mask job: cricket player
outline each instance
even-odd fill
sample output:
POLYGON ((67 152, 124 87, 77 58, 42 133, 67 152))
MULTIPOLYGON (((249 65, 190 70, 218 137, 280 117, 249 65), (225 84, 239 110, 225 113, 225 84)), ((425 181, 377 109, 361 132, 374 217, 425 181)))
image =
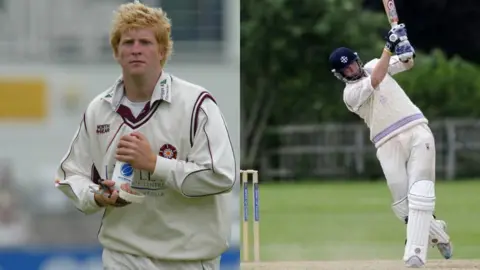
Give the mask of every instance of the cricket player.
POLYGON ((219 270, 220 264, 220 255, 228 249, 231 232, 230 192, 238 174, 232 145, 223 115, 212 96, 206 89, 165 72, 164 67, 172 51, 171 26, 169 19, 162 9, 149 7, 138 2, 120 5, 114 17, 110 40, 114 57, 121 67, 122 73, 109 89, 94 98, 88 106, 70 146, 56 173, 56 187, 66 195, 81 212, 91 214, 100 211, 104 213, 98 236, 99 241, 104 248, 102 257, 104 269, 133 269, 219 270), (123 163, 121 170, 124 175, 134 175, 131 184, 117 188, 113 179, 114 164, 123 163), (121 191, 132 194, 122 198, 121 191), (143 201, 129 201, 140 196, 143 201))
POLYGON ((377 150, 377 157, 380 163, 393 199, 392 209, 396 216, 407 224, 406 242, 403 259, 408 267, 423 267, 427 261, 427 250, 430 245, 436 246, 444 258, 449 259, 452 255, 452 248, 449 237, 446 232, 446 222, 434 218, 435 202, 435 143, 433 134, 429 128, 427 119, 391 76, 413 68, 415 52, 408 39, 405 24, 400 24, 389 31, 386 37, 386 44, 380 58, 372 60, 363 66, 362 62, 356 52, 344 47, 334 50, 329 59, 333 73, 339 79, 346 83, 343 96, 347 108, 364 120, 370 131, 370 138, 377 150))

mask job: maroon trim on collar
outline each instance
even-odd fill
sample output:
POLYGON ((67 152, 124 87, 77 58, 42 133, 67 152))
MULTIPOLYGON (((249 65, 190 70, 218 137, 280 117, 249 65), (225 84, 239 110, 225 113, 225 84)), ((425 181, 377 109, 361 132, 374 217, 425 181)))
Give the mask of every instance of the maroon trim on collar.
POLYGON ((162 101, 160 99, 159 101, 155 101, 152 106, 150 106, 150 102, 147 102, 144 108, 140 114, 136 117, 134 117, 129 107, 126 106, 122 104, 120 104, 116 112, 121 116, 125 124, 133 129, 136 129, 140 127, 148 121, 155 113, 157 109, 162 101))

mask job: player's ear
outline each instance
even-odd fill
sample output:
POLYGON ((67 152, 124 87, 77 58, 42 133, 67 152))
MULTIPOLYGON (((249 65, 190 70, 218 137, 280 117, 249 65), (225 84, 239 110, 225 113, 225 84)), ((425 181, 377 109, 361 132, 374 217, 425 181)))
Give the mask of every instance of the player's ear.
POLYGON ((114 51, 113 52, 112 54, 114 59, 118 62, 119 61, 118 52, 114 51))
POLYGON ((112 55, 114 59, 118 62, 119 60, 119 53, 120 41, 119 41, 115 44, 117 45, 112 45, 111 47, 112 51, 112 55))
POLYGON ((164 59, 166 54, 166 50, 163 46, 159 46, 159 54, 161 58, 162 61, 164 59))

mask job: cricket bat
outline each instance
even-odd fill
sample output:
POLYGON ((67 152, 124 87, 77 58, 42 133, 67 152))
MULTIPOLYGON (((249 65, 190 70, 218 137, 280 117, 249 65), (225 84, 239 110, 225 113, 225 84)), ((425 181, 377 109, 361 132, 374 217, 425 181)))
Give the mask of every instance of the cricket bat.
MULTIPOLYGON (((382 0, 383 2, 384 8, 389 22, 392 28, 398 25, 399 21, 399 19, 397 11, 394 0, 382 0)), ((409 59, 407 60, 399 60, 405 63, 409 61, 409 59)), ((413 58, 415 57, 415 53, 413 53, 413 58)))
POLYGON ((399 22, 398 14, 397 11, 394 0, 382 0, 388 20, 391 26, 392 27, 397 26, 399 22))

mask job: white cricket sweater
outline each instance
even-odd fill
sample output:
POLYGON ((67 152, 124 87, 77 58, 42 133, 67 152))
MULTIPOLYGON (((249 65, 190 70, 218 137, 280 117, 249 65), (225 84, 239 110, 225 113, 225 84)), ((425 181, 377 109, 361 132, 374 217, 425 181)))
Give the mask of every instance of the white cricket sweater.
MULTIPOLYGON (((370 139, 377 148, 394 136, 416 125, 429 122, 422 112, 410 99, 404 91, 393 78, 393 75, 406 70, 412 67, 407 64, 401 63, 396 55, 391 58, 388 74, 375 90, 371 84, 371 79, 369 75, 359 81, 346 85, 344 92, 344 101, 348 109, 356 114, 364 120, 370 131, 370 139)), ((364 66, 367 74, 371 73, 379 59, 373 59, 364 66)))
POLYGON ((121 78, 109 89, 95 98, 88 107, 67 153, 58 168, 56 176, 56 187, 71 199, 78 209, 88 214, 103 210, 104 214, 98 236, 103 247, 119 252, 149 258, 153 260, 183 261, 207 260, 219 257, 229 247, 231 231, 231 190, 238 174, 233 149, 223 115, 210 93, 202 87, 163 72, 154 90, 151 100, 137 117, 133 116, 130 109, 122 104, 125 97, 123 83, 121 78), (121 137, 134 131, 141 132, 147 138, 153 152, 158 154, 154 173, 135 169, 132 188, 146 195, 144 202, 119 208, 111 207, 101 208, 95 202, 89 186, 98 186, 99 178, 111 179, 114 169, 117 145, 121 137))

